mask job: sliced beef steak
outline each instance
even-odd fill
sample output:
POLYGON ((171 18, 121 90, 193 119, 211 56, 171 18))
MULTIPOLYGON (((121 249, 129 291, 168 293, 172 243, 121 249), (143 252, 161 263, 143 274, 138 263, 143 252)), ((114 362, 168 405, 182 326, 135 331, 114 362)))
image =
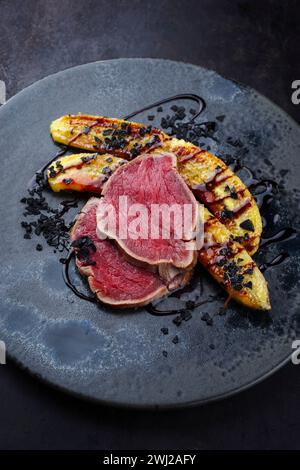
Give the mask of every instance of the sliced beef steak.
POLYGON ((99 240, 96 231, 96 212, 101 200, 97 198, 91 198, 83 208, 71 232, 71 240, 76 253, 76 263, 80 273, 87 277, 90 288, 102 302, 117 307, 136 307, 144 305, 166 294, 171 290, 182 286, 189 282, 192 274, 191 270, 184 272, 168 272, 169 283, 163 282, 157 270, 148 270, 144 267, 135 265, 130 262, 124 252, 120 250, 115 242, 110 240, 99 240))
POLYGON ((112 175, 102 191, 103 196, 97 211, 97 229, 99 237, 108 237, 117 241, 120 247, 132 258, 136 261, 152 265, 170 264, 181 269, 193 265, 196 257, 195 242, 195 234, 197 223, 197 204, 195 198, 178 172, 176 168, 177 161, 175 156, 169 153, 143 155, 121 167, 112 175))

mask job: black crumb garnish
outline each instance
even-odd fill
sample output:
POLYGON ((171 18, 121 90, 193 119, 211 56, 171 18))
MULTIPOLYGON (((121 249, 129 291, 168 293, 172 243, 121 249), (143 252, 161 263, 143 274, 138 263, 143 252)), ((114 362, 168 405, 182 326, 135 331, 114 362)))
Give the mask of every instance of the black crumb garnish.
POLYGON ((195 308, 195 302, 191 300, 187 300, 189 301, 186 301, 185 305, 187 310, 191 309, 191 310, 195 308))
POLYGON ((183 320, 181 315, 176 316, 173 320, 173 322, 176 326, 180 326, 182 322, 182 320, 183 320))
POLYGON ((205 322, 208 326, 212 326, 213 324, 213 320, 211 316, 206 312, 201 316, 201 320, 205 322))
POLYGON ((73 179, 71 178, 65 178, 63 179, 63 183, 65 183, 67 185, 71 184, 73 181, 73 179))
POLYGON ((243 286, 247 288, 252 289, 252 285, 253 286, 251 281, 249 281, 245 283, 244 284, 243 286))
POLYGON ((99 143, 102 143, 102 141, 99 137, 95 136, 94 135, 94 139, 97 143, 101 144, 99 143))
POLYGON ((113 162, 113 158, 112 157, 108 157, 107 159, 106 157, 106 162, 108 163, 112 163, 113 162))
POLYGON ((239 199, 238 198, 238 196, 237 192, 233 189, 231 189, 230 193, 230 197, 235 200, 239 199))
MULTIPOLYGON (((186 117, 186 112, 183 106, 172 105, 171 110, 173 112, 161 118, 161 128, 166 130, 169 135, 192 142, 194 144, 203 148, 207 146, 207 143, 203 142, 203 139, 208 138, 217 141, 217 140, 214 134, 217 130, 217 125, 215 121, 210 121, 198 123, 192 122, 184 122, 184 118, 186 117)), ((197 114, 193 108, 188 111, 192 116, 197 114)))
POLYGON ((234 147, 243 147, 243 143, 238 139, 234 139, 233 137, 228 137, 226 141, 228 144, 234 147))
POLYGON ((86 266, 87 265, 95 265, 96 263, 97 262, 90 260, 90 255, 96 251, 96 247, 91 238, 87 236, 82 236, 72 242, 71 245, 75 250, 76 256, 79 260, 84 262, 86 266))
POLYGON ((139 135, 143 137, 146 133, 146 128, 145 127, 141 127, 139 130, 139 135))
MULTIPOLYGON (((48 183, 43 172, 36 172, 36 186, 28 191, 28 196, 22 198, 20 203, 24 204, 25 210, 22 215, 27 218, 20 223, 25 232, 24 238, 29 239, 35 236, 43 236, 49 246, 60 252, 64 250, 68 250, 69 244, 69 231, 73 223, 66 223, 65 218, 65 214, 72 208, 78 207, 78 201, 72 200, 62 201, 58 208, 51 207, 44 196, 44 190, 48 188, 48 183)), ((53 164, 53 170, 55 165, 59 170, 62 166, 59 160, 53 164)))
POLYGON ((178 344, 179 340, 178 336, 176 334, 173 339, 172 338, 172 342, 175 344, 178 344))
POLYGON ((242 243, 244 239, 244 237, 242 236, 232 236, 232 239, 237 242, 240 243, 242 243))
POLYGON ((225 208, 222 212, 221 210, 221 218, 224 219, 232 219, 234 216, 234 212, 230 210, 225 208))
POLYGON ((190 311, 183 311, 181 314, 183 320, 185 321, 189 321, 192 317, 192 315, 190 311))
POLYGON ((137 147, 136 149, 135 147, 131 149, 130 153, 133 158, 134 158, 139 155, 137 154, 139 153, 137 147))
POLYGON ((211 344, 209 345, 210 349, 214 350, 215 349, 215 345, 213 344, 211 344))
POLYGON ((96 159, 97 157, 97 155, 92 155, 90 156, 89 155, 81 157, 82 162, 86 164, 90 164, 91 162, 92 161, 96 159))
POLYGON ((226 313, 226 308, 223 306, 219 308, 218 315, 220 316, 224 316, 226 313))
POLYGON ((252 268, 254 267, 251 267, 247 268, 244 272, 244 274, 253 274, 254 269, 252 268))
POLYGON ((166 357, 168 356, 168 352, 164 350, 165 351, 162 351, 163 356, 166 357))
POLYGON ((103 167, 102 172, 101 170, 102 174, 108 175, 111 175, 112 171, 110 167, 106 166, 107 167, 103 167))
POLYGON ((254 232, 255 229, 254 228, 253 222, 249 219, 246 219, 246 220, 241 223, 240 222, 240 227, 244 229, 245 230, 249 231, 254 232))
POLYGON ((103 136, 107 136, 111 135, 113 131, 111 130, 113 129, 107 129, 103 131, 103 136))
MULTIPOLYGON (((190 311, 188 310, 183 310, 182 312, 173 319, 173 323, 177 326, 180 326, 183 321, 189 321, 192 317, 192 315, 190 311)), ((195 305, 194 302, 193 305, 195 305)))
POLYGON ((163 112, 163 108, 164 107, 160 106, 157 108, 157 112, 163 112))
POLYGON ((244 275, 242 271, 242 267, 237 265, 234 261, 232 261, 227 263, 224 267, 224 278, 235 290, 240 291, 243 287, 243 285, 244 275))
POLYGON ((153 121, 155 117, 154 115, 148 115, 147 117, 149 121, 153 121))
POLYGON ((220 121, 218 122, 223 122, 226 116, 224 115, 220 115, 216 117, 216 120, 220 121))
POLYGON ((161 327, 161 331, 164 335, 168 335, 169 331, 168 328, 164 327, 162 329, 161 327))
POLYGON ((220 249, 219 252, 220 255, 229 257, 230 256, 232 252, 230 248, 228 247, 224 247, 220 249))
POLYGON ((85 135, 89 134, 89 133, 91 130, 92 129, 88 126, 85 126, 83 130, 83 132, 85 135))
POLYGON ((43 246, 41 244, 37 244, 36 246, 36 250, 38 251, 42 251, 43 250, 43 246))
POLYGON ((216 262, 216 265, 220 267, 223 267, 227 262, 225 257, 220 259, 219 258, 216 262))

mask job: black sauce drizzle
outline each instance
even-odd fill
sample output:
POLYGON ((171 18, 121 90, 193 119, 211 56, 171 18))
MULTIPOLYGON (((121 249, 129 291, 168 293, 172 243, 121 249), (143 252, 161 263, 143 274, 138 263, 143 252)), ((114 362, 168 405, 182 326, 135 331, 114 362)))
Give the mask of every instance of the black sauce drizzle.
POLYGON ((75 259, 75 253, 73 250, 68 253, 67 257, 63 260, 63 278, 65 283, 68 288, 70 288, 75 295, 82 299, 93 303, 97 303, 97 299, 96 296, 89 296, 84 294, 78 290, 72 281, 70 277, 69 270, 70 264, 73 259, 75 259))
POLYGON ((198 111, 194 115, 188 122, 191 123, 205 110, 206 104, 205 100, 201 97, 195 94, 191 94, 187 93, 188 94, 180 94, 160 100, 144 107, 134 112, 129 114, 122 119, 126 120, 131 119, 137 115, 142 113, 155 107, 158 107, 164 104, 169 103, 173 101, 184 100, 190 100, 196 102, 198 105, 198 111))
MULTIPOLYGON (((184 314, 189 311, 193 310, 199 307, 208 303, 211 303, 215 301, 220 300, 220 295, 210 295, 208 298, 202 301, 198 302, 190 301, 186 301, 186 306, 178 309, 161 310, 156 308, 156 306, 152 303, 151 303, 145 307, 148 312, 155 316, 166 316, 178 314, 184 314)), ((163 300, 163 299, 159 302, 160 304, 163 300)))
POLYGON ((271 267, 276 266, 283 263, 288 257, 289 259, 289 253, 285 252, 283 252, 276 256, 275 258, 268 262, 266 262, 259 266, 259 269, 262 271, 260 272, 264 272, 271 267))

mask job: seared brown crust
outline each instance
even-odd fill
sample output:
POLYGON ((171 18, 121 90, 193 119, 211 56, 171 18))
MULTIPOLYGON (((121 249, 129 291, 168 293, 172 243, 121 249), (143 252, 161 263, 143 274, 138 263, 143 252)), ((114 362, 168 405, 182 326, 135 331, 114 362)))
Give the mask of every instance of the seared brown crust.
POLYGON ((99 116, 77 115, 79 116, 64 116, 51 123, 51 133, 54 140, 61 143, 91 151, 104 152, 125 158, 131 159, 145 152, 153 151, 155 149, 173 152, 178 158, 178 170, 200 201, 204 203, 210 210, 230 231, 237 240, 252 254, 258 249, 262 230, 262 224, 259 210, 253 197, 245 185, 224 162, 211 153, 202 150, 196 146, 183 140, 172 139, 161 131, 141 124, 124 121, 119 119, 107 118, 99 116))

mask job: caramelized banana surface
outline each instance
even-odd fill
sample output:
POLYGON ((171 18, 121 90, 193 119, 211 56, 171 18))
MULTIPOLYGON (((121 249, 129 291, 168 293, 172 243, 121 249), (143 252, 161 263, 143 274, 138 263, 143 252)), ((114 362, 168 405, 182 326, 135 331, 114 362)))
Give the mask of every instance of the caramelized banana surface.
POLYGON ((267 310, 271 308, 266 280, 256 264, 242 245, 234 241, 232 235, 226 227, 220 222, 206 209, 204 209, 204 245, 198 253, 198 260, 225 289, 229 294, 231 298, 252 309, 267 310))
POLYGON ((51 188, 54 192, 58 192, 66 190, 83 191, 97 193, 101 192, 103 186, 110 176, 118 167, 127 161, 109 154, 85 153, 80 153, 59 158, 50 165, 47 170, 48 181, 51 188))

